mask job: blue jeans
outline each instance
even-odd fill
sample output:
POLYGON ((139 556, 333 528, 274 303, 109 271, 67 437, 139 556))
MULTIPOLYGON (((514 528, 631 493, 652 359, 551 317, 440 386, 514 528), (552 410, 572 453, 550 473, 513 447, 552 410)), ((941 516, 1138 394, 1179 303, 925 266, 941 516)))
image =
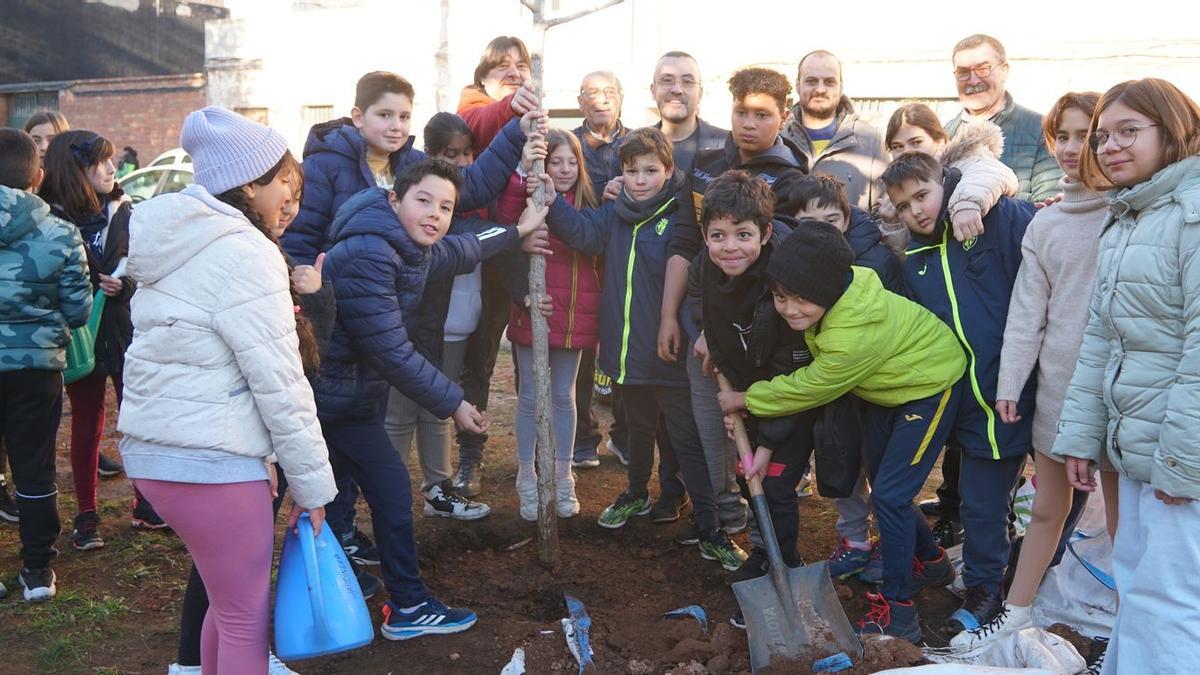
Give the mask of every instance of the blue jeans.
POLYGON ((929 475, 950 433, 962 394, 962 381, 941 393, 895 407, 885 407, 872 404, 867 405, 867 460, 872 489, 872 501, 881 542, 884 571, 882 593, 886 599, 903 602, 909 600, 914 555, 922 560, 932 560, 940 554, 927 521, 913 502, 929 475))
POLYGON ((379 419, 368 421, 322 421, 323 433, 330 452, 330 458, 336 476, 349 474, 361 489, 371 509, 373 530, 381 560, 382 576, 393 604, 399 607, 411 607, 425 601, 430 595, 420 576, 414 534, 410 476, 406 466, 394 447, 384 427, 382 418, 383 404, 379 419))

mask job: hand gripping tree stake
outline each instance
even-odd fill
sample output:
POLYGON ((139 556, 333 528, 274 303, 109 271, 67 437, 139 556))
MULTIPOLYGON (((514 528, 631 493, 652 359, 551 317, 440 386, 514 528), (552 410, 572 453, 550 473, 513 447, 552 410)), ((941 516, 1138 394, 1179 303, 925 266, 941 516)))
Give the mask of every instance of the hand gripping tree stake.
MULTIPOLYGON (((537 432, 536 464, 538 476, 538 523, 539 559, 544 567, 553 568, 558 567, 560 556, 556 517, 554 508, 556 495, 554 447, 550 419, 549 333, 546 318, 537 310, 540 300, 546 295, 545 260, 542 255, 531 255, 528 285, 529 285, 533 350, 533 373, 535 392, 535 416, 537 432)), ((537 88, 540 101, 542 95, 543 67, 542 63, 546 31, 553 27, 623 2, 623 0, 606 0, 590 8, 548 20, 545 15, 545 0, 521 0, 522 4, 532 12, 535 33, 534 50, 531 59, 531 77, 537 88)), ((540 182, 532 197, 535 208, 541 209, 545 204, 544 186, 540 182)), ((545 172, 544 160, 536 160, 530 174, 539 177, 545 172)))

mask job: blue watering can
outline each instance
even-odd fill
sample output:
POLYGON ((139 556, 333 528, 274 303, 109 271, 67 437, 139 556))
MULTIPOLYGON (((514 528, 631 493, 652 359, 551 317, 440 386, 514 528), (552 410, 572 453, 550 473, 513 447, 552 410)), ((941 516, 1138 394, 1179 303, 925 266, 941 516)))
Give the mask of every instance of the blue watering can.
POLYGON ((298 520, 299 535, 289 529, 284 539, 279 564, 274 616, 275 652, 284 661, 305 659, 350 650, 369 644, 374 639, 374 628, 359 585, 344 552, 327 524, 316 537, 308 513, 303 513, 298 520))

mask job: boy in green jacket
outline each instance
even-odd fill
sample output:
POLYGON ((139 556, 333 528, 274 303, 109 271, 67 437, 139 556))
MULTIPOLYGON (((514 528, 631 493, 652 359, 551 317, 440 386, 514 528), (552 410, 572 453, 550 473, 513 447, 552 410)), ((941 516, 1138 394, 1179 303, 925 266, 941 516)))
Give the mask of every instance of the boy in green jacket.
POLYGON ((966 360, 954 334, 931 312, 908 300, 885 290, 874 271, 852 265, 854 255, 840 232, 830 224, 807 220, 774 251, 767 268, 776 310, 792 330, 803 331, 814 361, 794 372, 753 384, 747 391, 720 394, 721 409, 728 415, 744 410, 757 417, 777 417, 814 409, 851 392, 867 403, 867 464, 883 555, 884 575, 880 593, 867 593, 871 608, 857 626, 861 632, 882 633, 920 643, 922 635, 917 611, 910 598, 919 588, 950 584, 955 574, 944 551, 935 544, 928 523, 913 503, 946 440, 959 401, 966 360))

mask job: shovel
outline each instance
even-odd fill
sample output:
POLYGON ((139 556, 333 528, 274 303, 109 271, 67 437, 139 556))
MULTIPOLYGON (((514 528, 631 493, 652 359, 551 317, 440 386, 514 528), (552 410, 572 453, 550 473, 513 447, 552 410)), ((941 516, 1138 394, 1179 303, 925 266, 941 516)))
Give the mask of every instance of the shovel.
MULTIPOLYGON (((785 566, 772 523, 761 480, 756 477, 748 483, 755 514, 768 554, 770 575, 731 584, 746 622, 753 671, 787 662, 811 662, 842 653, 856 661, 861 659, 863 651, 832 585, 825 562, 793 568, 785 566)), ((735 415, 734 438, 742 465, 748 467, 754 455, 742 419, 735 415)), ((718 372, 718 385, 721 391, 733 391, 729 381, 718 372)))

